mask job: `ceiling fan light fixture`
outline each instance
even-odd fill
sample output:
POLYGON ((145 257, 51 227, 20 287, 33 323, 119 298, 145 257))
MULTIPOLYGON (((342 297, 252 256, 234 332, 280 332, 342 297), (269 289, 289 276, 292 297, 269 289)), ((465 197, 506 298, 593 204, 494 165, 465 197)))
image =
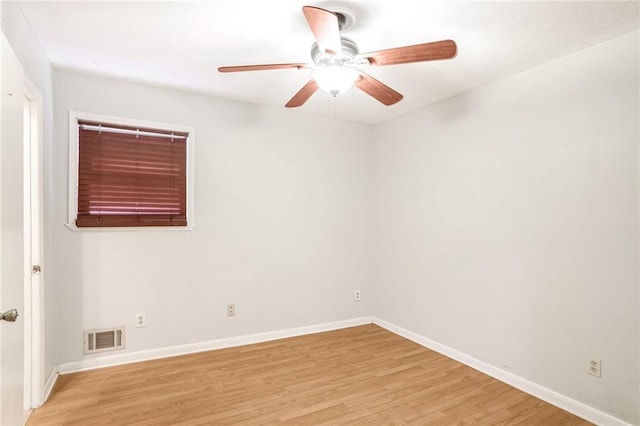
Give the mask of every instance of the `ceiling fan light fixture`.
POLYGON ((355 69, 341 65, 331 64, 333 65, 325 65, 317 67, 312 71, 312 77, 316 82, 320 88, 322 90, 335 96, 346 91, 353 86, 355 82, 359 77, 359 72, 355 69))
POLYGON ((312 64, 298 63, 279 63, 252 65, 228 66, 218 68, 219 72, 234 72, 285 69, 312 69, 312 77, 284 106, 288 108, 301 107, 317 90, 322 90, 335 96, 346 91, 354 85, 360 90, 386 106, 394 105, 403 99, 403 95, 359 69, 366 67, 404 64, 454 58, 457 53, 457 44, 452 40, 442 40, 381 50, 360 54, 357 42, 341 35, 341 31, 346 29, 355 22, 354 12, 339 5, 333 5, 331 10, 313 6, 302 6, 302 12, 315 39, 311 47, 312 64))

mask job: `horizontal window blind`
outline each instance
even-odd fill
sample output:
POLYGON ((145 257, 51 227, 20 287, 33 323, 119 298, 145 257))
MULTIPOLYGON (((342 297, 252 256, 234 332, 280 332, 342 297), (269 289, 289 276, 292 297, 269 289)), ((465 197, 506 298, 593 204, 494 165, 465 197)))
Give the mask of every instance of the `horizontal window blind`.
POLYGON ((76 226, 81 227, 181 226, 186 226, 186 163, 187 133, 145 128, 122 126, 116 124, 85 121, 78 121, 78 210, 76 226))

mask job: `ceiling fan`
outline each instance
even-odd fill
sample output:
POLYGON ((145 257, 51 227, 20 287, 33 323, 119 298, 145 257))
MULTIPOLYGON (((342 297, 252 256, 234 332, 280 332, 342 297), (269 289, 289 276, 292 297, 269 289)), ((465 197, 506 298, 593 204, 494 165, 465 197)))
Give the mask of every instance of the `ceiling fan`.
POLYGON ((335 12, 312 6, 303 6, 302 11, 316 40, 311 47, 312 64, 304 63, 268 64, 218 67, 218 71, 222 73, 282 69, 312 69, 312 79, 284 105, 289 108, 302 106, 317 90, 321 89, 335 96, 347 90, 353 85, 385 105, 393 105, 401 100, 404 96, 361 70, 364 66, 382 66, 454 58, 458 49, 454 41, 446 40, 388 49, 360 55, 357 44, 353 40, 340 35, 340 31, 349 20, 353 21, 353 17, 349 15, 347 11, 335 12))

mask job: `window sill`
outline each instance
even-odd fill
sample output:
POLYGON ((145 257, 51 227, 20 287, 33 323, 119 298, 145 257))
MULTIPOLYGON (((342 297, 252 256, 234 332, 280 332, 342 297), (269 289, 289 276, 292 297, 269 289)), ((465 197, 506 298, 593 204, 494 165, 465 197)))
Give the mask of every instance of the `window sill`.
POLYGON ((79 232, 135 232, 170 231, 174 232, 187 231, 191 231, 195 229, 197 225, 196 224, 192 224, 185 226, 163 226, 119 227, 78 227, 72 223, 66 223, 65 226, 72 231, 79 232))

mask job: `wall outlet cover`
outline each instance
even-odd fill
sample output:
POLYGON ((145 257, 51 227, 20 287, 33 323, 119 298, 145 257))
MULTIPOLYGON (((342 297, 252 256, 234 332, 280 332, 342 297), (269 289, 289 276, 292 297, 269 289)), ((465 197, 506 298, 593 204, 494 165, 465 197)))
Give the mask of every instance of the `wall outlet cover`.
POLYGON ((589 359, 588 374, 597 377, 601 377, 601 359, 591 358, 589 359))

